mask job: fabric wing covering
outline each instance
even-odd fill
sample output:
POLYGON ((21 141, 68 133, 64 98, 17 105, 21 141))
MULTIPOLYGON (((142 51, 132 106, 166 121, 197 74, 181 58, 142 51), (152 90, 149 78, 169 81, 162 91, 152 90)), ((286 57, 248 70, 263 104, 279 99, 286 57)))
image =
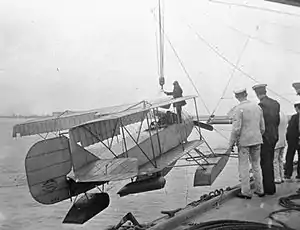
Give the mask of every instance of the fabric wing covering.
POLYGON ((111 138, 120 134, 120 127, 125 126, 139 122, 141 122, 149 111, 149 109, 142 109, 131 109, 120 113, 103 116, 102 117, 85 123, 79 126, 73 128, 69 131, 77 144, 79 142, 84 147, 86 147, 104 140, 111 138))

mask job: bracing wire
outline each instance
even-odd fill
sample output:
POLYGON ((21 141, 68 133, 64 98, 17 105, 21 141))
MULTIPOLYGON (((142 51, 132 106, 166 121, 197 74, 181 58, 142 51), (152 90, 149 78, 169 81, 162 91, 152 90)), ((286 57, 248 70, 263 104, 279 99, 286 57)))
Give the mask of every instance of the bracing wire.
MULTIPOLYGON (((223 98, 228 88, 230 83, 234 76, 236 70, 237 69, 233 68, 230 78, 229 78, 225 87, 222 93, 221 97, 218 101, 218 102, 211 115, 211 116, 214 115, 214 114, 219 106, 221 101, 223 98)), ((248 37, 245 43, 238 59, 236 63, 236 66, 239 66, 241 60, 243 55, 250 40, 250 38, 248 37)))
MULTIPOLYGON (((230 65, 241 73, 245 76, 247 77, 256 83, 259 83, 259 81, 249 74, 244 71, 239 67, 234 64, 228 59, 220 53, 209 43, 196 31, 194 30, 193 29, 191 25, 188 25, 188 26, 196 35, 201 41, 211 49, 214 53, 230 65)), ((277 96, 286 101, 290 103, 291 104, 293 104, 293 102, 292 102, 286 98, 277 93, 273 90, 268 87, 268 90, 277 96)))
MULTIPOLYGON (((246 37, 248 37, 253 40, 255 40, 264 44, 272 46, 275 46, 280 49, 286 52, 291 52, 289 53, 298 54, 299 56, 300 52, 298 51, 297 51, 287 48, 281 46, 273 42, 268 41, 255 36, 249 34, 233 26, 226 23, 218 18, 212 16, 206 12, 202 11, 201 14, 211 19, 215 20, 220 24, 221 24, 226 27, 237 33, 242 35, 246 37)), ((259 28, 260 27, 256 28, 259 29, 259 28)))
POLYGON ((284 11, 277 10, 265 8, 263 7, 256 6, 244 4, 235 3, 231 2, 227 2, 216 0, 209 0, 210 2, 215 3, 227 5, 232 6, 243 7, 258 10, 265 11, 269 12, 274 13, 285 15, 297 17, 300 17, 300 15, 298 14, 288 12, 284 11))
POLYGON ((194 83, 189 74, 183 63, 182 59, 179 56, 177 52, 171 42, 166 34, 165 35, 167 40, 172 49, 182 68, 192 85, 193 87, 197 93, 207 112, 210 114, 210 109, 209 111, 208 107, 202 97, 194 83))

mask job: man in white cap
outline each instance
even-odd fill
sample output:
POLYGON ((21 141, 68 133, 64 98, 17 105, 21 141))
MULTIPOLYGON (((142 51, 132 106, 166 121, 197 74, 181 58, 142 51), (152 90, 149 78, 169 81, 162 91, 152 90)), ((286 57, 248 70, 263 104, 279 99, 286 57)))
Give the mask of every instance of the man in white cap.
POLYGON ((229 144, 229 148, 233 148, 235 144, 238 146, 238 153, 239 165, 238 167, 241 180, 241 192, 237 196, 241 198, 251 199, 252 195, 250 185, 249 162, 249 158, 251 164, 254 178, 255 188, 255 192, 259 197, 264 195, 262 180, 262 172, 260 164, 260 154, 261 144, 263 143, 262 136, 265 130, 263 115, 261 108, 255 103, 251 102, 247 99, 247 93, 246 89, 242 89, 234 91, 236 99, 241 103, 236 106, 233 117, 233 121, 231 134, 229 144))
POLYGON ((252 87, 256 94, 256 95, 260 101, 259 105, 263 111, 263 115, 265 123, 265 132, 263 135, 263 142, 261 150, 261 164, 263 179, 263 183, 265 194, 272 195, 276 193, 276 188, 274 180, 274 167, 273 163, 274 159, 274 151, 276 144, 278 140, 278 128, 280 121, 280 104, 276 100, 272 99, 266 95, 266 84, 259 84, 252 87))
POLYGON ((298 158, 297 173, 296 179, 300 179, 300 149, 299 140, 300 136, 299 129, 299 123, 300 105, 300 101, 297 101, 294 105, 295 109, 297 113, 293 115, 289 121, 286 135, 286 139, 288 144, 288 147, 286 156, 285 177, 286 179, 290 179, 292 175, 293 171, 293 162, 296 150, 297 150, 298 154, 298 158))

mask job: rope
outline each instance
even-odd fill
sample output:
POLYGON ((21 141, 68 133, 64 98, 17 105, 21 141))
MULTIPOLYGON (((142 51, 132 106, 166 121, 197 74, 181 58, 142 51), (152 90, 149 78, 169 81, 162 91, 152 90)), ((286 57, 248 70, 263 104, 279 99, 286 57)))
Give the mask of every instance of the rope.
MULTIPOLYGON (((191 25, 188 25, 189 28, 195 33, 198 38, 214 52, 218 56, 226 62, 231 66, 237 70, 245 76, 247 77, 256 83, 258 83, 260 82, 249 74, 245 72, 240 68, 234 64, 224 56, 220 53, 209 43, 196 31, 194 30, 193 29, 191 25)), ((286 98, 282 96, 271 89, 269 87, 268 90, 277 96, 286 101, 290 103, 291 104, 293 104, 293 102, 292 102, 286 98)))
MULTIPOLYGON (((300 54, 300 52, 298 51, 293 50, 289 48, 286 48, 277 44, 276 43, 265 40, 258 37, 253 36, 233 26, 226 23, 218 18, 215 17, 211 15, 206 12, 202 11, 201 14, 211 19, 218 21, 218 23, 223 25, 223 26, 228 28, 236 32, 241 35, 246 36, 244 37, 249 37, 250 39, 258 41, 267 45, 274 46, 283 50, 287 52, 289 52, 295 54, 300 54)), ((259 28, 259 26, 257 26, 257 31, 259 28)), ((182 21, 184 21, 183 19, 182 21)))
MULTIPOLYGON (((230 83, 233 78, 236 71, 235 67, 232 71, 230 78, 229 78, 225 87, 222 93, 222 95, 217 104, 211 115, 212 116, 213 116, 219 106, 221 101, 225 95, 225 94, 230 83)), ((235 65, 238 66, 239 66, 239 64, 241 60, 242 56, 244 53, 249 42, 250 38, 248 37, 245 43, 238 59, 235 65)))
POLYGON ((279 205, 280 205, 285 208, 283 209, 277 210, 273 212, 270 213, 268 217, 269 218, 280 224, 286 228, 288 230, 295 230, 281 221, 275 218, 274 217, 275 214, 286 212, 296 211, 300 212, 300 204, 298 204, 292 201, 293 200, 300 200, 300 189, 298 189, 298 190, 296 193, 289 196, 279 198, 279 205))
POLYGON ((286 15, 297 17, 300 17, 300 15, 299 14, 295 14, 293 13, 287 12, 280 10, 280 11, 278 10, 270 9, 262 7, 261 7, 250 5, 245 4, 231 3, 215 0, 208 0, 211 2, 216 3, 223 4, 231 6, 235 6, 248 8, 258 10, 267 11, 273 13, 281 14, 286 15))
MULTIPOLYGON (((167 40, 171 48, 179 62, 183 70, 193 87, 199 97, 205 108, 209 115, 210 113, 210 112, 207 105, 206 104, 203 99, 196 86, 195 85, 188 72, 184 65, 182 60, 179 56, 166 33, 165 32, 163 27, 162 30, 164 36, 167 40)), ((156 15, 154 13, 153 11, 154 18, 157 22, 156 15)))

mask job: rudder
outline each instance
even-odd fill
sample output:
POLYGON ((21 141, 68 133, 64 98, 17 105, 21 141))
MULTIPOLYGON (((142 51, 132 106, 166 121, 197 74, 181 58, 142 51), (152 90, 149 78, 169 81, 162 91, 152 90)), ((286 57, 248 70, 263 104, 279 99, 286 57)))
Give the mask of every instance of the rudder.
POLYGON ((69 185, 67 181, 67 174, 71 171, 72 165, 68 138, 63 136, 53 138, 40 141, 34 144, 28 151, 25 161, 25 167, 28 185, 32 196, 37 202, 44 204, 53 204, 64 200, 70 197, 69 185))

